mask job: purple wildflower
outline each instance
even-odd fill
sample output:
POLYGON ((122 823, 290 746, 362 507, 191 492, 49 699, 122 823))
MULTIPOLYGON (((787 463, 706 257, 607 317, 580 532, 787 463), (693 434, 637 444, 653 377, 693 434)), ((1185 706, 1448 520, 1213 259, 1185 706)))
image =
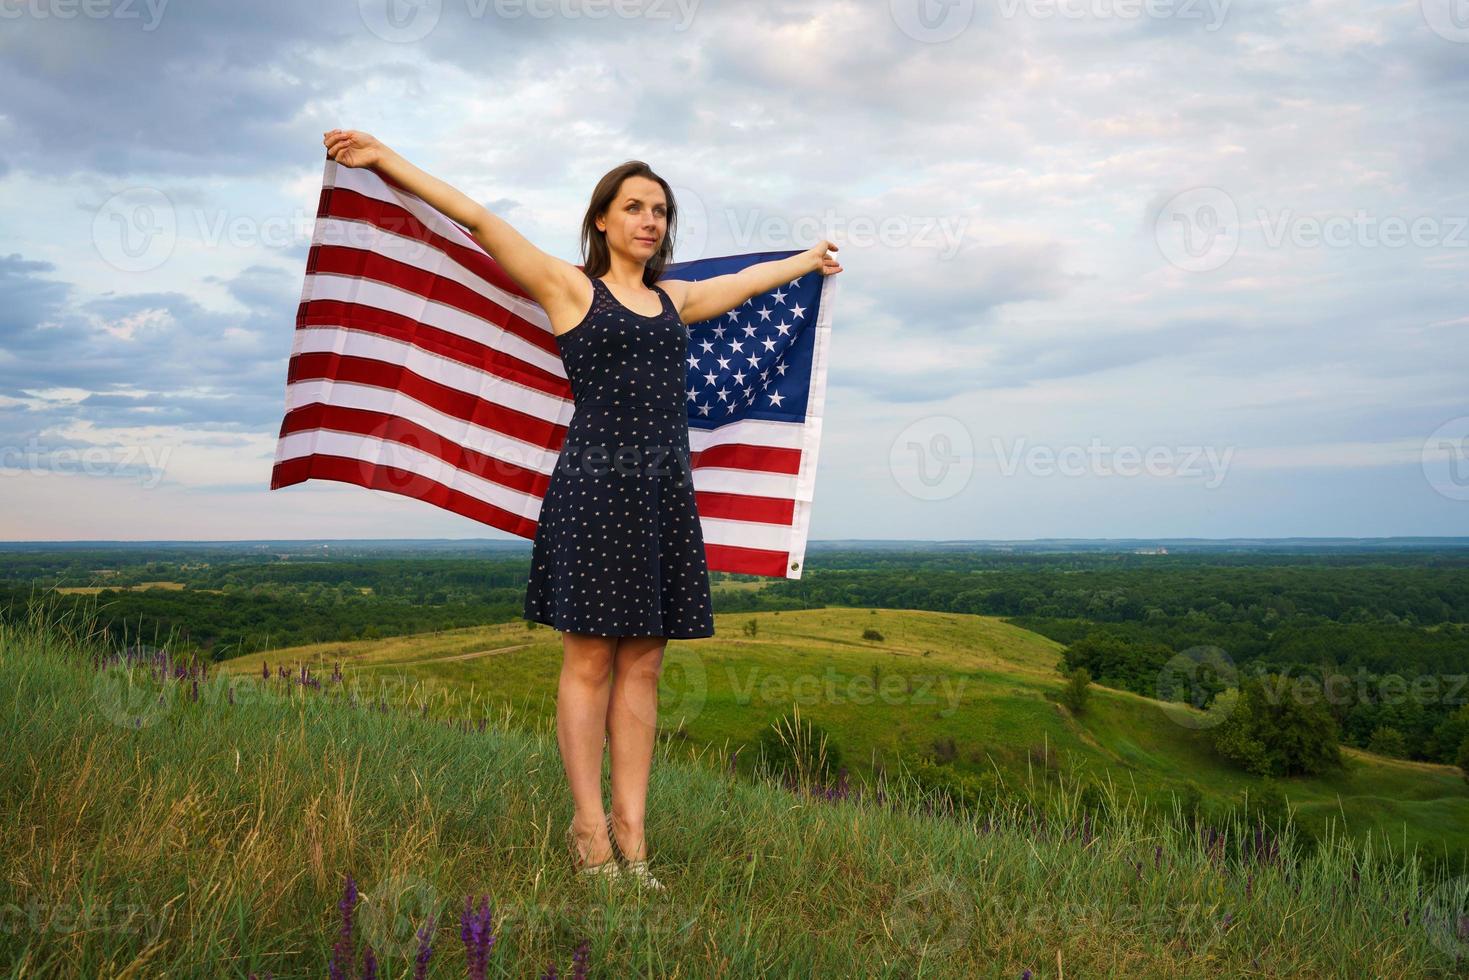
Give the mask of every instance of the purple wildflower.
POLYGON ((1030 980, 1034 976, 1030 968, 1024 968, 1021 975, 1021 980, 1030 980))
POLYGON ((419 946, 415 962, 415 980, 425 980, 427 973, 427 967, 432 954, 432 939, 435 921, 435 917, 431 914, 425 924, 418 932, 419 946))
POLYGON ((358 895, 355 881, 349 872, 346 876, 343 896, 338 905, 341 915, 341 925, 337 941, 333 948, 329 969, 331 980, 347 980, 347 966, 353 958, 353 917, 358 895))
POLYGON ((573 956, 573 980, 586 980, 588 975, 589 941, 584 938, 577 946, 573 956))
POLYGON ((377 971, 378 967, 377 960, 370 944, 365 947, 363 954, 362 980, 377 980, 377 971))
POLYGON ((468 974, 471 980, 484 980, 488 955, 496 939, 493 933, 493 915, 489 907, 488 896, 481 896, 478 912, 474 910, 471 897, 466 895, 464 912, 461 917, 461 940, 465 943, 468 974))
POLYGON ((556 967, 554 963, 550 963, 541 976, 540 980, 558 980, 559 975, 556 967))

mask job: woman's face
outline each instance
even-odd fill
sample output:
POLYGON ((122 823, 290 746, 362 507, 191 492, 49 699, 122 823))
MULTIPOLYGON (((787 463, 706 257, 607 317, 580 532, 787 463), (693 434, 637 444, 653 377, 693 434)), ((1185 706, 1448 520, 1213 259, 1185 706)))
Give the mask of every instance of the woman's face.
POLYGON ((634 261, 645 262, 661 249, 667 228, 667 202, 661 184, 648 178, 635 176, 624 179, 618 192, 607 212, 598 222, 600 230, 605 232, 609 249, 625 255, 634 261))

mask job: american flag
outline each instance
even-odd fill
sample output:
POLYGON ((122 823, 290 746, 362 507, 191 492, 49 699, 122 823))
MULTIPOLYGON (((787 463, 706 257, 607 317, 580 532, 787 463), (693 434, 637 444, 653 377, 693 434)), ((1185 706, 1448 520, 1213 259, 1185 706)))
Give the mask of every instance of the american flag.
MULTIPOLYGON (((521 537, 534 539, 540 507, 575 406, 547 315, 460 225, 372 170, 342 166, 328 157, 288 365, 285 406, 270 486, 273 490, 316 478, 409 496, 521 537)), ((827 371, 834 278, 814 271, 707 321, 689 325, 687 400, 692 472, 709 570, 791 578, 802 574, 813 497, 827 371)), ((665 278, 695 281, 797 253, 793 250, 744 254, 670 263, 665 278)))

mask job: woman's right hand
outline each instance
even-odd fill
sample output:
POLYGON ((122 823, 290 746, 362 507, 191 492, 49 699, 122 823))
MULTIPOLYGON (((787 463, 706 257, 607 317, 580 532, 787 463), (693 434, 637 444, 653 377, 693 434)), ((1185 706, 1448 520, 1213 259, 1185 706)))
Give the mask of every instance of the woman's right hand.
POLYGON ((381 162, 388 151, 386 147, 375 138, 364 131, 334 129, 324 133, 323 143, 326 147, 328 157, 345 166, 355 168, 370 168, 381 162))

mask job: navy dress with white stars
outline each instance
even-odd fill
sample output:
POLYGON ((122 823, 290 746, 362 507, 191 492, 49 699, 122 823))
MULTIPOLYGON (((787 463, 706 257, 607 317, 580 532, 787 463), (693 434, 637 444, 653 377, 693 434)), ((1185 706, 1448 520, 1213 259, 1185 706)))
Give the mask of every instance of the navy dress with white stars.
POLYGON ((664 308, 654 316, 642 316, 625 307, 599 278, 591 278, 594 299, 582 322, 556 339, 573 395, 574 413, 541 505, 524 605, 524 618, 562 630, 606 636, 709 637, 715 633, 704 543, 691 473, 685 386, 688 330, 666 292, 655 284, 664 308))

